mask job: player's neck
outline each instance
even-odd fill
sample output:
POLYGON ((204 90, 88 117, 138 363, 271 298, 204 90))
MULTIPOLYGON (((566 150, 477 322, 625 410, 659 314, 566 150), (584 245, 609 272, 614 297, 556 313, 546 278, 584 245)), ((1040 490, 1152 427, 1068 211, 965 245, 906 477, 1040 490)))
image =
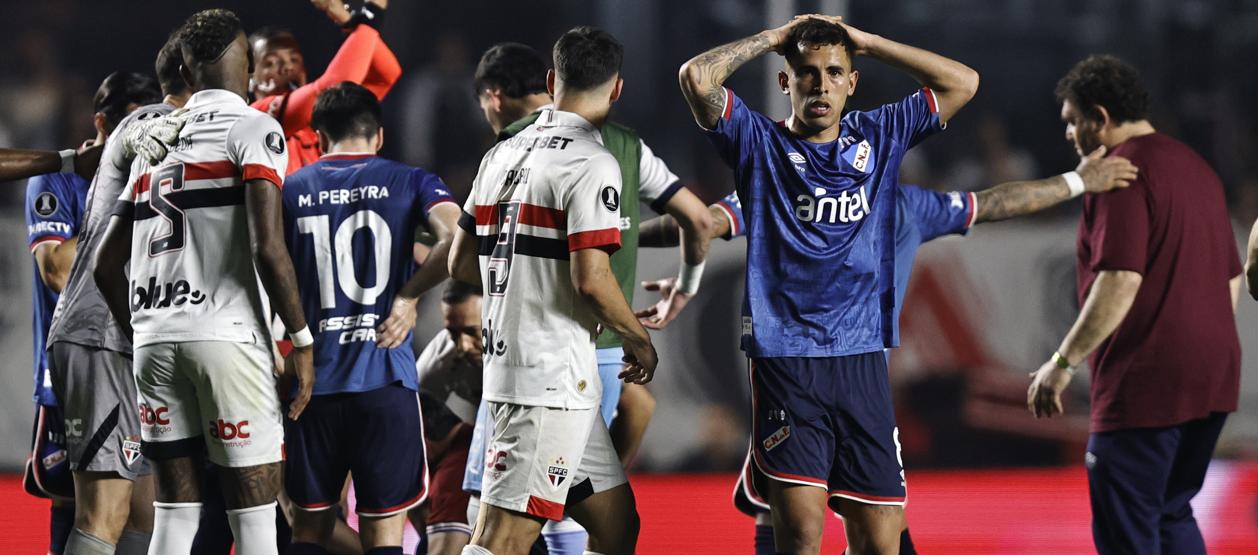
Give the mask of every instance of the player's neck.
POLYGON ((376 144, 374 140, 360 137, 352 137, 331 144, 325 153, 326 155, 345 154, 373 154, 377 152, 376 144))
POLYGON ((1102 139, 1102 144, 1111 150, 1116 146, 1123 143, 1132 138, 1152 134, 1157 131, 1148 120, 1140 120, 1132 122, 1126 122, 1115 127, 1108 131, 1102 139))
POLYGON ((605 97, 598 101, 591 95, 570 95, 556 94, 554 104, 556 110, 577 114, 596 127, 601 127, 608 117, 610 107, 605 97))
POLYGON ((171 106, 177 109, 182 107, 186 104, 189 97, 190 97, 190 93, 178 94, 166 95, 163 99, 163 103, 171 106))
POLYGON ((821 129, 812 128, 806 125, 792 115, 787 121, 786 125, 789 131, 795 135, 809 142, 816 143, 826 143, 834 141, 838 138, 841 126, 839 123, 827 128, 821 129))

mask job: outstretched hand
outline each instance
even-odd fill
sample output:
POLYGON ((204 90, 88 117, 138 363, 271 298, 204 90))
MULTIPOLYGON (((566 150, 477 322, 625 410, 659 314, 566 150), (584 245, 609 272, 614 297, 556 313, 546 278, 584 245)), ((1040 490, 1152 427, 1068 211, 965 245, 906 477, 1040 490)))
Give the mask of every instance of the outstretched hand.
POLYGON ((645 290, 659 292, 661 299, 655 304, 634 314, 645 328, 656 330, 662 330, 678 316, 691 298, 692 296, 677 290, 675 276, 654 281, 642 282, 642 286, 645 290))
POLYGON ((1081 159, 1076 171, 1083 180, 1085 191, 1091 193, 1099 193, 1126 187, 1138 176, 1138 168, 1128 160, 1119 156, 1105 157, 1106 147, 1101 146, 1081 159))

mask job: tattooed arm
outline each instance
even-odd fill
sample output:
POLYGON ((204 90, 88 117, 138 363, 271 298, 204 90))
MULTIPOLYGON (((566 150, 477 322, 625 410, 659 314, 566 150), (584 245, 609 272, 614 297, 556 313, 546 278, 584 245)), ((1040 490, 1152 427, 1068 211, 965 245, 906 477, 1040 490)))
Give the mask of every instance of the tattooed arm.
POLYGON ((725 108, 726 94, 723 88, 724 81, 745 63, 766 53, 779 50, 793 25, 804 20, 805 16, 798 16, 785 26, 764 31, 737 41, 716 47, 689 60, 681 68, 679 74, 680 85, 697 123, 706 129, 713 129, 725 108))
MULTIPOLYGON (((1064 176, 1058 176, 1032 181, 1018 181, 1001 184, 977 193, 975 223, 1003 220, 1040 211, 1070 199, 1071 194, 1064 176)), ((1106 149, 1101 147, 1083 159, 1076 171, 1083 180, 1085 192, 1098 193, 1129 185, 1137 177, 1137 168, 1123 157, 1102 158, 1106 149)))

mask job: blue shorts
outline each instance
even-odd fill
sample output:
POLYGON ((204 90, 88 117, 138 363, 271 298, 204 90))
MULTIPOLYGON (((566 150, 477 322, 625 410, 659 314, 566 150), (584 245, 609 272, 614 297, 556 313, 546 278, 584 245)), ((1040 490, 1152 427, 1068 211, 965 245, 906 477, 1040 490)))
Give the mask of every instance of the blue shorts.
POLYGON ((352 472, 357 503, 357 513, 366 516, 386 516, 405 511, 423 502, 427 495, 428 483, 422 421, 419 399, 415 391, 395 383, 371 391, 356 393, 342 393, 313 396, 299 420, 285 420, 286 443, 285 484, 287 493, 299 508, 310 511, 331 509, 340 501, 342 489, 348 474, 352 472))
MULTIPOLYGON (((600 413, 606 425, 610 427, 624 385, 618 376, 623 369, 624 348, 616 347, 596 350, 599 374, 603 389, 600 413)), ((463 490, 478 495, 482 490, 482 479, 490 429, 487 408, 487 402, 482 399, 479 405, 467 460, 463 483, 463 490)))
POLYGON ((63 498, 72 499, 74 495, 72 474, 70 470, 67 450, 64 444, 65 437, 63 411, 56 405, 36 405, 37 409, 35 421, 33 426, 32 449, 27 461, 24 473, 24 490, 34 496, 48 498, 63 498))
POLYGON ((762 478, 795 484, 825 488, 832 498, 843 498, 870 504, 903 505, 907 499, 896 424, 892 406, 885 353, 879 352, 828 358, 773 358, 753 359, 750 366, 753 410, 751 462, 752 486, 762 478))

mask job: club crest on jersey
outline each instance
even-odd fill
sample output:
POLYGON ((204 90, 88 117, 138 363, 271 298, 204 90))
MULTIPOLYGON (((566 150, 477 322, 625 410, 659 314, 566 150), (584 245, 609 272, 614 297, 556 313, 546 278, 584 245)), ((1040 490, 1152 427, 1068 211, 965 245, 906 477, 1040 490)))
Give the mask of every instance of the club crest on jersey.
POLYGON ((39 216, 44 217, 50 216, 56 212, 58 207, 58 201, 56 196, 49 192, 43 192, 38 195, 34 201, 33 206, 34 210, 39 216))
POLYGON ((565 461, 562 457, 558 457, 552 464, 548 466, 547 472, 548 478, 552 486, 559 487, 565 481, 568 476, 569 471, 565 465, 565 461))
POLYGON ((843 159, 849 163, 856 170, 864 173, 868 173, 867 169, 873 158, 872 148, 867 140, 862 140, 853 147, 845 149, 842 155, 843 159))
POLYGON ((620 196, 618 191, 612 186, 608 185, 603 188, 600 194, 600 197, 603 205, 608 211, 613 212, 618 211, 620 204, 620 196))
POLYGON ((768 452, 786 440, 790 435, 790 426, 782 426, 762 442, 764 449, 768 452))
POLYGON ((265 139, 265 146, 271 151, 277 155, 283 154, 285 150, 285 142, 282 136, 277 132, 271 131, 273 132, 268 133, 265 139))
POLYGON ((128 467, 134 465, 141 455, 141 445, 138 436, 129 436, 122 440, 122 452, 124 464, 128 467))
POLYGON ((965 208, 965 206, 961 192, 948 192, 948 196, 950 203, 950 207, 956 209, 960 210, 965 208))

